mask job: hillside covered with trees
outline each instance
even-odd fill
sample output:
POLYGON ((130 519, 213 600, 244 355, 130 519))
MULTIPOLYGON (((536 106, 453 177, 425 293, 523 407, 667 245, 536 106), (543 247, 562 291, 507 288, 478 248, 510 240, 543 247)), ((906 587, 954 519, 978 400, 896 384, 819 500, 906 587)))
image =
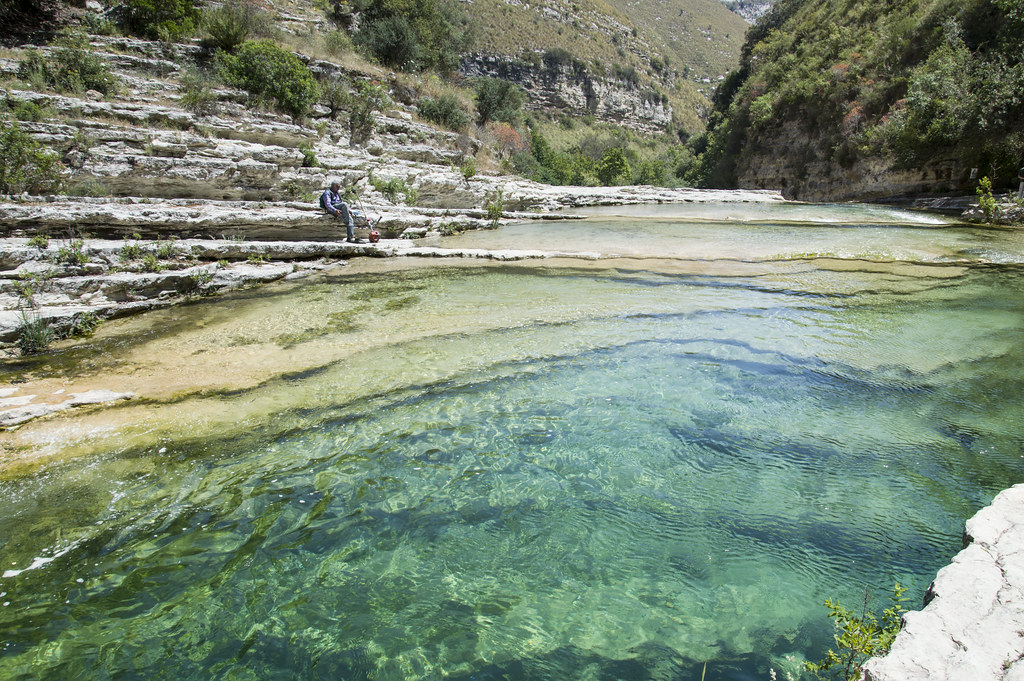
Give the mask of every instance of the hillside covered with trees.
POLYGON ((701 156, 687 177, 691 182, 707 186, 783 187, 789 195, 804 198, 869 198, 943 191, 973 191, 979 177, 992 177, 997 190, 1013 187, 1024 153, 1024 5, 1017 0, 884 0, 868 3, 857 0, 782 0, 748 32, 739 67, 718 89, 708 131, 690 146, 701 156))

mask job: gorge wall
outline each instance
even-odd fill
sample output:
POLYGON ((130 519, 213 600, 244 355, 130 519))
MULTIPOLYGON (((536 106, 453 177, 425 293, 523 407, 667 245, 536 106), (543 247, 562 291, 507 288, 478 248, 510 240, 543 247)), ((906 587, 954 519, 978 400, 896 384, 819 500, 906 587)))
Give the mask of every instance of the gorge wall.
POLYGON ((780 189, 787 198, 806 201, 862 200, 868 201, 963 191, 969 182, 971 170, 954 156, 932 158, 915 167, 899 167, 891 157, 873 156, 845 159, 828 144, 803 130, 801 122, 789 120, 758 140, 756 150, 739 151, 736 180, 739 187, 780 189))
POLYGON ((536 111, 557 110, 574 117, 591 115, 597 120, 624 126, 644 133, 665 132, 671 127, 673 116, 672 108, 665 96, 653 90, 641 88, 634 80, 605 77, 594 75, 586 66, 569 59, 562 61, 538 58, 534 62, 510 59, 500 55, 476 55, 463 60, 460 70, 464 75, 472 77, 487 76, 507 80, 523 87, 528 94, 527 109, 536 111))

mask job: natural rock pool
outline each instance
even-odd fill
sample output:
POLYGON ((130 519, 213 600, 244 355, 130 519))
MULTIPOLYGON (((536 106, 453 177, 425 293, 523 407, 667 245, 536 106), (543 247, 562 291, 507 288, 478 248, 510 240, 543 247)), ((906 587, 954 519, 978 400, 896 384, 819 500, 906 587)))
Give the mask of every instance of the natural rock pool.
POLYGON ((1024 232, 955 225, 938 216, 875 207, 740 203, 600 209, 586 222, 528 224, 445 239, 443 246, 590 252, 602 257, 497 263, 363 259, 313 280, 276 285, 106 324, 93 340, 33 363, 5 366, 1 381, 40 393, 101 388, 138 393, 130 403, 29 424, 5 437, 9 461, 0 484, 0 679, 697 679, 757 679, 794 666, 785 656, 818 658, 832 641, 824 598, 857 605, 869 585, 879 606, 896 579, 908 586, 915 607, 935 573, 959 550, 963 521, 1024 474, 1024 232))

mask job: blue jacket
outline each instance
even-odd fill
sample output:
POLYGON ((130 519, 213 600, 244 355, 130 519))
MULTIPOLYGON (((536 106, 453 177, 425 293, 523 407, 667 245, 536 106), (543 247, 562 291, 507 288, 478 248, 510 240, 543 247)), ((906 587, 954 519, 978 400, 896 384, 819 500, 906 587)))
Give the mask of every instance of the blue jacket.
POLYGON ((330 214, 340 216, 342 220, 349 224, 354 223, 347 203, 343 200, 339 193, 334 191, 330 187, 320 196, 320 204, 323 209, 330 214))

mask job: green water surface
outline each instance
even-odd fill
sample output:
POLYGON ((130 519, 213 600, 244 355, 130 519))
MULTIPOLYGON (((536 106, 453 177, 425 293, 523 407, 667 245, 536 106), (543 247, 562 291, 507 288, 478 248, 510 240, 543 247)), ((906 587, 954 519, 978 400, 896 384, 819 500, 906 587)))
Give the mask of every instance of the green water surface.
POLYGON ((347 360, 333 360, 221 398, 243 427, 197 437, 184 419, 177 439, 139 440, 0 482, 0 679, 700 679, 760 679, 822 653, 832 639, 824 598, 858 603, 868 585, 879 603, 898 579, 917 603, 934 575, 959 549, 963 521, 1023 474, 1024 246, 1017 232, 953 226, 940 218, 867 207, 789 208, 714 206, 703 221, 696 207, 663 207, 602 212, 585 222, 514 226, 444 242, 470 248, 532 242, 548 249, 598 251, 603 259, 465 266, 432 262, 378 275, 341 271, 304 286, 254 291, 132 322, 152 327, 134 343, 171 342, 193 351, 211 338, 272 353, 305 349, 308 358, 346 344, 376 344, 347 360), (229 325, 256 312, 264 322, 241 333, 229 325))

